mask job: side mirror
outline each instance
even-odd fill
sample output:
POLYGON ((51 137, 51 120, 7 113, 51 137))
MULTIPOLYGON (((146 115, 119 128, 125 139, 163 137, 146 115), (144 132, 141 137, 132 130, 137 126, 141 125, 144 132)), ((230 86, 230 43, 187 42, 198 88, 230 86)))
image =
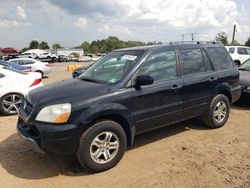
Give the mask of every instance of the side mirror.
POLYGON ((149 85, 153 84, 154 80, 152 76, 148 75, 141 75, 137 77, 136 80, 136 85, 139 86, 145 85, 149 85))

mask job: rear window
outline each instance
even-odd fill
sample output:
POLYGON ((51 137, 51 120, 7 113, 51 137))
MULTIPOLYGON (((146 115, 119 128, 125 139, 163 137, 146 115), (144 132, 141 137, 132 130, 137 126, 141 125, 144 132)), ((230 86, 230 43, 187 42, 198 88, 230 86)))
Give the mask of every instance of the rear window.
POLYGON ((10 67, 3 67, 3 69, 5 69, 9 71, 21 74, 25 75, 29 74, 24 72, 23 72, 10 67))
POLYGON ((229 69, 234 67, 234 64, 232 59, 229 54, 226 50, 225 48, 221 47, 210 47, 206 48, 208 54, 210 58, 213 63, 214 67, 216 71, 225 69, 229 69))

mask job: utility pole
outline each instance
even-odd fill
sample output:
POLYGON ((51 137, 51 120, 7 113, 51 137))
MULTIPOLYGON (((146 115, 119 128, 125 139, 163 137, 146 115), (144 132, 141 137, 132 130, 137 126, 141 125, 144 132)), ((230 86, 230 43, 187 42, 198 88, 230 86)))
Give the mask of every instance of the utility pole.
POLYGON ((184 41, 184 34, 182 34, 182 45, 184 41))
POLYGON ((237 24, 234 24, 233 31, 232 39, 232 43, 230 44, 233 44, 235 39, 236 25, 237 24))
POLYGON ((194 34, 195 36, 195 33, 191 33, 191 38, 192 44, 195 38, 194 34))

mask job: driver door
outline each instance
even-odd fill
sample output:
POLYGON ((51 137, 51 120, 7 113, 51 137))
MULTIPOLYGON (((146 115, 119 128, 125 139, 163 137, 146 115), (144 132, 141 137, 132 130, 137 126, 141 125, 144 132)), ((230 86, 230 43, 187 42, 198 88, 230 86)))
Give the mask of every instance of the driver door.
POLYGON ((134 88, 133 93, 134 117, 136 127, 136 133, 144 132, 144 131, 162 126, 175 122, 179 121, 182 117, 182 101, 181 90, 183 83, 182 79, 177 76, 177 67, 176 54, 175 50, 165 51, 157 52, 148 57, 139 69, 137 75, 149 75, 153 77, 154 81, 153 85, 148 85, 142 86, 138 89, 134 88))

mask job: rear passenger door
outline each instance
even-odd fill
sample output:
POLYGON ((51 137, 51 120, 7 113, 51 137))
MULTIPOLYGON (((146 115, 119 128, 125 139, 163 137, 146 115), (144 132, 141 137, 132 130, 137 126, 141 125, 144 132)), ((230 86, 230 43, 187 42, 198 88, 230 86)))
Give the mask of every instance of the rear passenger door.
POLYGON ((207 56, 204 50, 199 48, 193 49, 178 49, 179 55, 179 59, 181 68, 181 72, 183 80, 183 87, 182 91, 183 99, 183 112, 184 118, 189 118, 197 115, 203 113, 207 106, 211 98, 212 94, 212 89, 216 86, 217 80, 217 75, 212 69, 211 65, 207 56))

